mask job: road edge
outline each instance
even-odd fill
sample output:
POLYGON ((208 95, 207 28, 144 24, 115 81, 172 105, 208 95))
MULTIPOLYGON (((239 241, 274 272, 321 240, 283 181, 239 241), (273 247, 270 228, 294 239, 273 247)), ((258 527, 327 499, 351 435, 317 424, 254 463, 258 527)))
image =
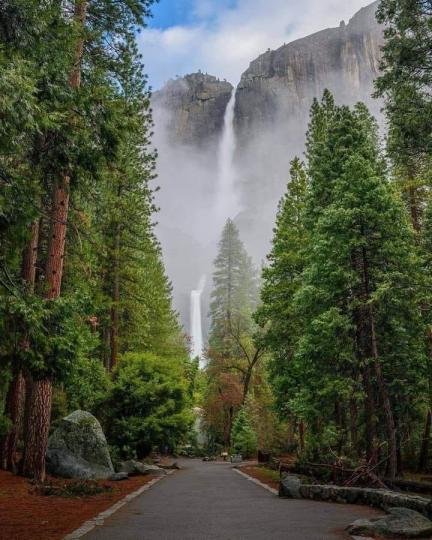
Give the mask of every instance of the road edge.
POLYGON ((175 472, 174 470, 168 470, 166 475, 155 478, 137 490, 127 495, 106 510, 103 511, 93 518, 85 522, 79 527, 64 537, 63 540, 78 540, 95 528, 104 524, 105 520, 111 516, 121 508, 146 491, 150 489, 157 483, 175 472))
POLYGON ((278 490, 275 489, 242 471, 237 468, 233 468, 234 471, 248 480, 260 486, 268 491, 274 495, 278 495, 278 490))
MULTIPOLYGON (((274 489, 262 482, 242 471, 237 468, 233 468, 234 471, 248 480, 265 489, 271 493, 275 495, 278 495, 278 490, 274 489)), ((349 536, 353 540, 374 540, 373 538, 369 537, 349 536)))

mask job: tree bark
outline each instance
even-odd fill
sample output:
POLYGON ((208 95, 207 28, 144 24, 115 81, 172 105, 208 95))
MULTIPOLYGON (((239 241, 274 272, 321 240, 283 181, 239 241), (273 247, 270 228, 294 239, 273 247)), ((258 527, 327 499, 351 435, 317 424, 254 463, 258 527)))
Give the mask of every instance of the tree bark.
POLYGON ((414 230, 418 236, 421 230, 420 216, 419 203, 416 188, 410 187, 408 191, 409 205, 411 220, 414 230))
POLYGON ((305 425, 303 420, 300 420, 299 425, 299 438, 300 452, 303 453, 305 449, 305 425))
POLYGON ((366 430, 366 456, 368 463, 372 466, 376 465, 378 458, 376 448, 376 427, 374 418, 375 416, 375 404, 373 388, 371 377, 371 371, 369 366, 366 366, 363 371, 363 386, 365 393, 364 403, 366 430))
POLYGON ((1 458, 1 468, 16 472, 16 465, 15 458, 19 435, 21 430, 23 413, 25 390, 25 381, 21 370, 19 370, 13 379, 9 387, 6 400, 6 411, 7 415, 12 422, 12 430, 2 439, 1 458))
MULTIPOLYGON (((0 466, 13 472, 16 472, 16 460, 15 458, 18 445, 18 441, 22 430, 25 404, 26 388, 25 380, 21 363, 19 359, 13 367, 13 379, 9 387, 6 402, 6 406, 5 411, 12 423, 12 429, 3 439, 1 443, 1 461, 0 466)), ((33 293, 35 284, 36 267, 39 237, 39 220, 35 220, 31 225, 30 234, 30 239, 22 254, 21 276, 28 293, 33 293)), ((27 336, 23 335, 19 347, 23 349, 27 348, 28 344, 27 336)))
MULTIPOLYGON (((383 376, 381 362, 379 357, 375 319, 373 309, 370 303, 370 281, 368 260, 366 248, 364 246, 360 251, 356 253, 354 258, 357 271, 360 271, 361 280, 362 284, 360 293, 360 297, 362 301, 362 306, 359 311, 360 335, 362 342, 361 353, 366 361, 371 357, 377 384, 378 390, 384 411, 384 416, 387 435, 388 451, 389 455, 388 464, 390 478, 395 478, 397 471, 397 448, 396 431, 393 413, 389 396, 383 376)), ((366 237, 362 224, 361 229, 362 236, 366 237)), ((369 394, 371 389, 369 380, 367 385, 369 394)), ((366 370, 366 375, 369 375, 366 370)))
POLYGON ((120 242, 120 224, 116 223, 115 228, 114 251, 113 263, 112 282, 112 294, 111 317, 110 340, 110 347, 111 351, 110 356, 110 370, 113 370, 117 363, 118 359, 118 344, 119 322, 119 312, 120 290, 119 262, 120 242))
MULTIPOLYGON (((45 455, 48 443, 48 435, 51 412, 52 390, 52 381, 50 377, 46 377, 39 380, 33 380, 32 391, 29 398, 29 413, 26 426, 26 445, 23 463, 23 474, 34 477, 39 482, 43 482, 45 478, 45 455)), ((46 279, 47 283, 46 298, 53 301, 60 296, 63 271, 64 254, 69 204, 69 176, 63 175, 61 182, 54 187, 50 230, 46 266, 46 279)))
MULTIPOLYGON (((73 70, 72 71, 69 80, 71 88, 79 88, 81 84, 81 67, 84 49, 84 39, 82 35, 78 41, 77 46, 75 50, 73 70)), ((74 17, 75 21, 80 27, 81 33, 84 28, 86 19, 87 11, 89 0, 76 0, 75 4, 74 17)))
POLYGON ((371 466, 377 465, 376 432, 375 395, 372 381, 371 368, 369 364, 369 359, 371 355, 370 346, 369 330, 367 309, 365 306, 368 299, 369 291, 368 278, 365 271, 366 255, 364 251, 356 250, 352 255, 352 265, 353 269, 360 277, 360 283, 357 289, 354 293, 362 303, 356 308, 353 315, 356 331, 355 335, 356 353, 358 364, 357 368, 362 378, 362 384, 364 392, 365 434, 366 457, 368 462, 371 466))
POLYGON ((43 482, 45 478, 45 459, 50 421, 52 397, 52 381, 48 378, 34 381, 31 397, 31 405, 29 417, 29 424, 30 428, 27 434, 26 448, 23 466, 23 475, 32 477, 38 482, 43 482))
POLYGON ((370 315, 371 335, 372 350, 375 374, 380 395, 384 410, 385 421, 388 440, 389 460, 389 478, 393 480, 396 476, 397 470, 397 444, 395 422, 390 400, 387 390, 382 371, 381 363, 379 359, 376 334, 375 323, 372 306, 369 306, 370 315))
POLYGON ((357 425, 358 415, 357 402, 353 397, 350 401, 350 439, 352 450, 356 453, 359 458, 361 456, 360 451, 358 443, 358 434, 357 425))
POLYGON ((430 408, 427 412, 424 429, 418 464, 417 468, 418 472, 424 472, 427 467, 429 451, 430 441, 430 436, 432 420, 432 412, 430 408))

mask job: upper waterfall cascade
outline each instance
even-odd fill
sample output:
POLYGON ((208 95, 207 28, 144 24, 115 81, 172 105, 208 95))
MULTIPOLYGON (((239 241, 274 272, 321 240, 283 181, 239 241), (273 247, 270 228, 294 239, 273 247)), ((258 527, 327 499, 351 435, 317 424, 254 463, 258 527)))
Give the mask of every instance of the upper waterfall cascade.
MULTIPOLYGON (((218 177, 215 209, 215 215, 209 216, 209 220, 213 217, 212 227, 216 230, 221 231, 225 222, 229 218, 235 218, 240 209, 235 186, 236 182, 236 175, 234 163, 236 144, 234 124, 236 93, 234 88, 225 112, 223 132, 220 139, 218 161, 218 177)), ((191 350, 191 358, 200 358, 200 367, 204 367, 205 363, 203 355, 204 343, 202 329, 202 314, 201 305, 202 295, 205 285, 205 276, 203 276, 197 289, 191 291, 190 316, 191 350)))
POLYGON ((236 91, 234 88, 226 109, 224 119, 224 125, 219 147, 218 166, 218 178, 216 206, 216 224, 219 230, 221 230, 226 219, 231 217, 233 220, 240 209, 236 188, 236 172, 234 163, 234 159, 236 147, 236 140, 234 124, 236 99, 236 91))

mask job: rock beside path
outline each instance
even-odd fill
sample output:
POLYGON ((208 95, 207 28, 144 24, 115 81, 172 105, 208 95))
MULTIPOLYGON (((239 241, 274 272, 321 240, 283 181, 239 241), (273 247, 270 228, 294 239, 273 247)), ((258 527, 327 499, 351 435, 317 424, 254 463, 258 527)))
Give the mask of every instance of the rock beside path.
POLYGON ((361 519, 356 521, 349 526, 346 530, 352 535, 377 535, 389 538, 430 538, 432 534, 432 522, 420 513, 404 508, 395 508, 389 509, 388 515, 373 519, 361 519))
POLYGON ((115 481, 120 481, 127 480, 129 477, 128 473, 124 472, 117 472, 119 473, 114 473, 110 478, 110 480, 115 481))
POLYGON ((299 499, 302 498, 300 492, 301 480, 298 476, 294 475, 287 475, 280 481, 279 488, 279 497, 299 499))
POLYGON ((99 421, 89 412, 77 410, 61 420, 58 426, 49 439, 48 448, 46 456, 47 472, 52 475, 67 478, 92 479, 108 479, 113 475, 114 471, 110 456, 107 442, 99 421))
POLYGON ((129 460, 120 463, 119 468, 119 472, 123 472, 127 473, 132 476, 137 475, 145 475, 149 474, 157 476, 163 476, 168 473, 162 468, 156 465, 149 464, 134 460, 129 460))
POLYGON ((432 516, 432 501, 428 498, 406 493, 402 493, 385 489, 365 488, 346 486, 312 484, 302 483, 301 477, 296 475, 290 474, 281 479, 279 489, 279 497, 302 499, 307 499, 319 501, 365 505, 386 510, 389 508, 405 508, 420 513, 427 517, 432 516))

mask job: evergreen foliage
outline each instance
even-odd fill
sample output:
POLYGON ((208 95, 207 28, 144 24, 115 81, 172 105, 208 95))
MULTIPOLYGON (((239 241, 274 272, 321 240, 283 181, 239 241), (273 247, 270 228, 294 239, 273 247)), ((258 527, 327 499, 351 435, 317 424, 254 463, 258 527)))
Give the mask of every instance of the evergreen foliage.
POLYGON ((113 384, 107 400, 103 406, 107 412, 104 419, 108 440, 119 449, 122 458, 142 458, 149 454, 153 446, 168 447, 170 451, 175 451, 177 445, 182 443, 192 423, 192 409, 183 365, 176 360, 168 360, 149 353, 127 353, 122 357, 114 374, 113 384))
MULTIPOLYGON (((13 429, 0 441, 1 466, 15 469, 15 453, 26 407, 31 413, 25 427, 24 472, 42 481, 53 385, 56 410, 53 418, 79 407, 96 411, 114 392, 108 372, 121 360, 123 370, 128 360, 135 366, 132 353, 150 358, 149 365, 157 363, 152 356, 175 372, 180 385, 189 369, 186 347, 171 302, 171 289, 163 266, 160 247, 153 231, 155 154, 151 146, 152 123, 149 91, 136 41, 137 30, 145 25, 154 0, 78 0, 67 2, 26 0, 6 1, 0 4, 0 202, 0 324, 3 338, 0 347, 0 368, 9 382, 0 398, 13 429), (40 415, 32 403, 39 399, 44 411, 40 415)), ((157 389, 161 376, 158 369, 148 368, 147 378, 136 376, 136 387, 145 387, 151 377, 157 406, 169 408, 173 396, 157 389)), ((180 396, 174 398, 179 416, 192 405, 180 396)), ((155 444, 162 443, 163 436, 172 440, 175 435, 155 427, 155 444)), ((129 439, 119 445, 138 444, 134 430, 129 439)), ((179 419, 175 434, 186 429, 179 419)), ((127 410, 121 416, 127 424, 127 410)))
POLYGON ((386 177, 384 163, 379 150, 376 124, 362 104, 352 109, 336 106, 327 91, 321 103, 314 102, 307 144, 307 178, 297 159, 293 162, 292 181, 280 207, 269 266, 264 270, 263 305, 257 313, 257 319, 266 331, 266 342, 272 353, 272 380, 281 413, 298 418, 307 425, 307 450, 316 456, 332 450, 338 454, 364 451, 368 459, 376 459, 378 439, 384 439, 391 475, 396 474, 397 436, 409 429, 413 412, 418 405, 425 364, 422 346, 419 289, 419 262, 412 229, 400 200, 386 177))
POLYGON ((244 409, 241 409, 238 414, 233 425, 232 434, 232 448, 234 453, 242 455, 243 458, 253 458, 257 451, 257 436, 253 429, 244 409))

